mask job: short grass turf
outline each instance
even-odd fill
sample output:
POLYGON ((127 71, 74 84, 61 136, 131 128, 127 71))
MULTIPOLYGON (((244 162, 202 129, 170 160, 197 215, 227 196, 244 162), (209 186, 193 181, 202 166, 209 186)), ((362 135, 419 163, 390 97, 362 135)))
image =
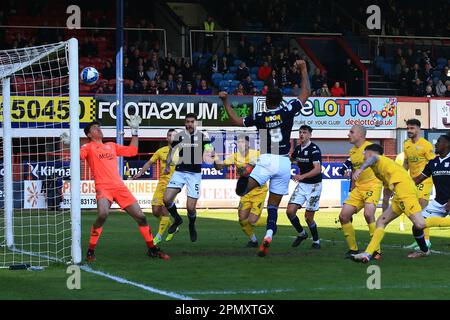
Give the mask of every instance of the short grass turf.
MULTIPOLYGON (((0 270, 0 299, 175 299, 174 294, 195 299, 448 299, 450 287, 449 267, 450 259, 450 229, 431 230, 433 249, 441 252, 422 259, 413 260, 406 258, 408 251, 400 247, 412 243, 411 224, 406 221, 406 231, 399 231, 399 218, 389 226, 385 235, 382 260, 370 264, 379 266, 381 274, 381 290, 368 290, 366 283, 369 276, 367 269, 369 265, 358 264, 344 258, 344 253, 348 250, 338 221, 338 209, 325 209, 318 212, 316 218, 323 249, 312 251, 310 238, 296 248, 290 247, 296 233, 281 209, 279 216, 279 227, 267 257, 261 258, 256 256, 256 248, 243 248, 248 240, 241 230, 234 211, 212 210, 199 210, 197 220, 198 242, 190 243, 185 212, 181 210, 185 222, 172 242, 163 242, 159 245, 172 257, 169 261, 147 258, 145 245, 134 221, 126 215, 116 211, 109 216, 96 250, 97 261, 89 266, 94 269, 162 292, 156 293, 129 284, 119 283, 105 277, 81 270, 81 290, 67 290, 66 282, 69 275, 64 265, 52 265, 43 271, 20 271, 0 270)), ((354 224, 361 250, 368 243, 369 235, 362 214, 354 215, 354 224)), ((83 250, 87 247, 90 227, 95 218, 95 211, 84 211, 82 215, 82 238, 83 250)), ((147 212, 152 229, 156 234, 158 221, 147 212)), ((256 233, 260 240, 263 236, 266 228, 256 227, 256 233)))

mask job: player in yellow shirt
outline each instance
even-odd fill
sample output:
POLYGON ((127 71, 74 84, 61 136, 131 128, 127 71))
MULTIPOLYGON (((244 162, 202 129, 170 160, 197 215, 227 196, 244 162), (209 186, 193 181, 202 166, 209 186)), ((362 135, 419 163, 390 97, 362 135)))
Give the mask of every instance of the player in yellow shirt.
MULTIPOLYGON (((241 197, 238 209, 238 216, 242 231, 249 237, 249 241, 245 247, 258 247, 258 241, 254 232, 254 228, 261 217, 268 190, 267 186, 265 183, 263 186, 255 188, 245 195, 241 197)), ((249 175, 255 165, 260 153, 258 150, 249 149, 249 139, 248 135, 240 134, 237 138, 237 151, 224 159, 223 164, 216 164, 217 169, 221 169, 225 165, 235 164, 238 176, 249 175)))
MULTIPOLYGON (((406 120, 408 139, 404 143, 404 148, 405 158, 403 166, 409 171, 411 177, 414 178, 420 175, 428 162, 436 157, 433 151, 434 149, 432 144, 420 136, 421 124, 419 120, 415 119, 406 120)), ((419 197, 419 202, 423 210, 428 204, 431 191, 433 187, 433 182, 431 176, 417 185, 419 197)), ((425 239, 429 247, 431 247, 431 243, 429 239, 429 230, 425 228, 425 239)), ((406 247, 412 249, 417 249, 416 243, 414 243, 406 247)))
POLYGON ((353 173, 353 179, 357 180, 364 170, 370 167, 373 171, 377 178, 383 181, 384 186, 387 187, 394 193, 391 206, 388 207, 376 221, 376 229, 372 238, 369 244, 363 253, 352 255, 355 261, 366 262, 370 261, 375 250, 380 244, 384 236, 386 226, 403 213, 410 219, 413 224, 413 234, 421 251, 410 253, 407 257, 414 258, 430 255, 430 251, 425 241, 423 228, 429 227, 438 227, 441 221, 426 221, 421 214, 422 209, 418 200, 418 192, 413 180, 405 169, 387 157, 383 156, 383 148, 377 144, 373 144, 366 147, 364 157, 365 161, 358 170, 353 173))
MULTIPOLYGON (((376 178, 371 168, 363 172, 357 180, 352 182, 352 189, 341 210, 339 217, 344 235, 350 250, 346 254, 346 258, 351 258, 353 254, 359 253, 357 245, 355 231, 352 224, 352 215, 364 208, 364 216, 368 225, 370 236, 373 236, 376 227, 375 222, 375 212, 381 196, 382 186, 381 181, 376 178)), ((348 135, 350 143, 354 145, 350 150, 350 160, 352 165, 352 169, 356 170, 360 168, 364 161, 364 149, 373 143, 366 141, 366 129, 360 125, 354 125, 350 130, 348 135)), ((378 259, 381 257, 380 248, 377 249, 373 259, 378 259)))
POLYGON ((176 129, 169 129, 167 133, 167 139, 168 145, 158 149, 148 161, 144 165, 141 169, 132 179, 137 179, 143 175, 150 167, 158 161, 160 162, 160 177, 154 194, 152 200, 152 214, 160 220, 158 232, 154 239, 154 243, 158 244, 161 240, 164 233, 170 225, 170 217, 168 212, 162 209, 164 208, 163 198, 164 192, 175 168, 175 164, 173 161, 170 167, 170 173, 165 175, 165 169, 167 157, 170 149, 170 146, 176 133, 176 129))

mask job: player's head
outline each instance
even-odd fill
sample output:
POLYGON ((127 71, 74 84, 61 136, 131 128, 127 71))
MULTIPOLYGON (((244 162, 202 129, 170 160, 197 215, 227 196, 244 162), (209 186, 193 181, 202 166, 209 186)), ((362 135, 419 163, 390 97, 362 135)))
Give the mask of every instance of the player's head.
POLYGON ((311 138, 311 135, 313 130, 310 126, 306 125, 302 125, 299 129, 299 139, 302 144, 305 144, 309 142, 311 138))
POLYGON ((420 134, 421 122, 417 119, 410 119, 406 121, 407 128, 407 132, 408 138, 413 139, 414 139, 420 134))
POLYGON ((361 125, 355 125, 350 128, 348 136, 351 144, 356 144, 360 142, 365 140, 367 131, 365 127, 361 125))
POLYGON ((237 148, 240 153, 245 153, 247 149, 248 151, 249 145, 249 136, 244 133, 242 133, 238 135, 237 140, 237 148))
POLYGON ((101 128, 101 123, 98 121, 94 121, 90 123, 84 128, 85 135, 91 140, 99 140, 103 139, 103 134, 101 128))
POLYGON ((185 128, 188 132, 192 133, 196 130, 197 120, 197 115, 194 113, 188 113, 185 117, 185 128))
POLYGON ((435 153, 440 155, 441 156, 446 156, 450 151, 450 136, 448 135, 441 135, 438 139, 435 145, 435 153))
POLYGON ((166 138, 169 144, 171 144, 173 141, 174 137, 176 134, 176 130, 174 129, 169 129, 167 132, 167 138, 166 138))
POLYGON ((266 94, 266 103, 267 109, 273 109, 278 108, 281 103, 283 99, 281 90, 277 87, 272 87, 270 88, 269 88, 266 94))
POLYGON ((381 145, 377 144, 371 144, 366 147, 364 153, 364 160, 366 160, 375 155, 383 155, 384 151, 383 147, 381 145))

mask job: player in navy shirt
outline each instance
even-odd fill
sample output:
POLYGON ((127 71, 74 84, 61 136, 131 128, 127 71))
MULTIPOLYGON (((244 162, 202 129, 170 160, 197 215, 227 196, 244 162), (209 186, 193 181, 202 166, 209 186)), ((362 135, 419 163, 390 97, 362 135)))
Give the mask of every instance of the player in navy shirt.
POLYGON ((301 92, 297 99, 288 103, 283 102, 282 94, 280 89, 276 87, 270 88, 266 95, 266 106, 267 110, 244 118, 238 117, 228 101, 226 92, 220 92, 219 96, 223 101, 224 106, 231 120, 235 125, 250 127, 255 126, 258 130, 261 149, 261 154, 257 161, 257 163, 249 177, 243 177, 239 179, 236 189, 236 193, 241 197, 253 189, 263 185, 270 180, 269 186, 268 211, 268 217, 265 237, 259 249, 258 256, 263 257, 267 254, 273 236, 276 232, 277 228, 276 224, 277 218, 278 207, 284 194, 288 194, 291 168, 289 156, 290 146, 290 139, 294 118, 300 111, 310 94, 309 80, 305 61, 301 60, 297 60, 293 67, 300 69, 302 75, 301 88, 301 92))
POLYGON ((298 233, 297 237, 292 244, 293 247, 297 247, 304 240, 308 238, 308 234, 304 231, 296 214, 298 210, 306 203, 305 208, 305 219, 313 237, 313 241, 312 248, 316 249, 320 249, 320 243, 317 226, 314 220, 314 213, 319 210, 319 203, 322 187, 322 181, 321 166, 322 158, 320 148, 310 140, 313 129, 310 126, 302 125, 299 130, 299 139, 300 143, 294 150, 291 156, 291 161, 297 164, 300 172, 292 178, 298 184, 291 197, 286 212, 287 216, 298 233))
MULTIPOLYGON (((420 175, 414 178, 415 183, 418 184, 431 176, 435 187, 436 193, 435 199, 428 204, 422 211, 422 215, 426 220, 427 227, 439 226, 440 227, 450 227, 450 219, 446 218, 450 211, 450 135, 443 135, 439 137, 435 147, 435 153, 440 155, 429 161, 420 175)), ((419 251, 409 255, 414 258, 424 256, 425 254, 419 251)))

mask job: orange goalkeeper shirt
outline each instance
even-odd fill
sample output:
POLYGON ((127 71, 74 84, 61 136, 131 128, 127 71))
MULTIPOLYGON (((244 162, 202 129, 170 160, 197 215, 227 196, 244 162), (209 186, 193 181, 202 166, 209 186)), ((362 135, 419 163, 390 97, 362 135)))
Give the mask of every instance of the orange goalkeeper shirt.
POLYGON ((97 143, 92 141, 84 145, 80 149, 80 159, 87 159, 89 166, 93 173, 96 188, 108 187, 109 188, 123 185, 123 181, 121 175, 119 174, 117 157, 122 156, 129 157, 137 155, 139 149, 135 146, 123 146, 112 142, 104 143, 97 143))

